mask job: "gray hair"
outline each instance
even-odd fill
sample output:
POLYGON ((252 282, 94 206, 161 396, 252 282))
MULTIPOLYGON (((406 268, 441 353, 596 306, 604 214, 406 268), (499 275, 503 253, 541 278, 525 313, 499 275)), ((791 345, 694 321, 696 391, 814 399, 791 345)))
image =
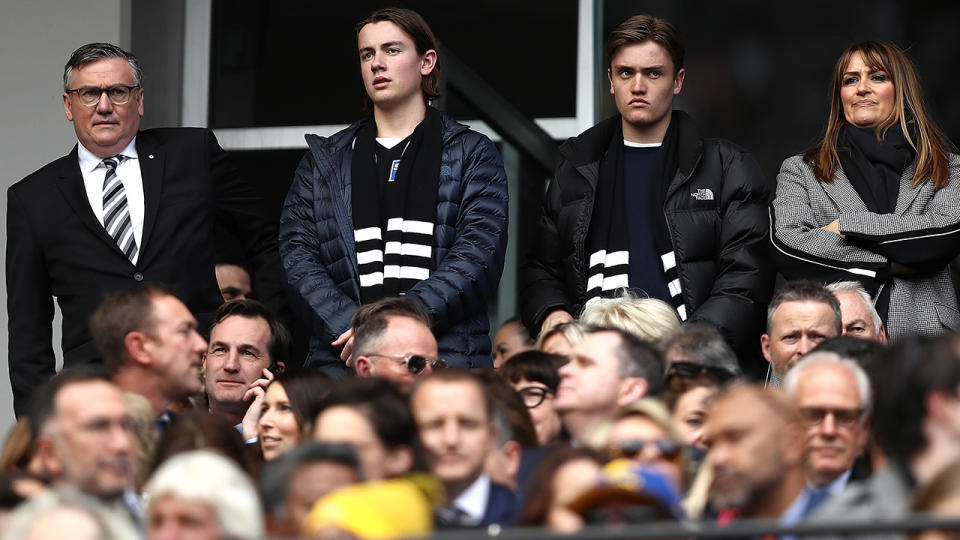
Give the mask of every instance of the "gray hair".
POLYGON ((120 540, 139 537, 135 524, 126 513, 105 505, 101 501, 70 486, 61 486, 49 489, 29 499, 14 510, 4 531, 0 536, 0 540, 18 540, 31 537, 42 526, 57 526, 51 519, 59 512, 72 510, 88 516, 96 525, 99 532, 98 538, 104 540, 120 540))
POLYGON ((822 352, 811 352, 805 356, 787 372, 784 378, 782 387, 787 395, 793 398, 795 394, 804 370, 811 366, 824 365, 833 365, 845 368, 855 377, 860 397, 860 406, 866 414, 872 409, 872 391, 868 375, 858 363, 832 352, 822 352))
POLYGON ((162 464, 146 485, 144 492, 151 505, 148 509, 148 516, 153 510, 152 504, 167 494, 197 504, 207 504, 214 508, 222 536, 239 539, 260 539, 266 534, 258 494, 250 478, 235 463, 219 454, 206 450, 197 450, 177 454, 162 464))
POLYGON ((826 285, 826 289, 835 294, 842 292, 852 293, 858 295, 863 301, 868 308, 876 333, 879 334, 882 328, 882 321, 869 294, 861 284, 855 281, 840 281, 826 285))
POLYGON ((130 65, 135 86, 142 87, 142 70, 138 60, 132 53, 126 51, 115 45, 107 43, 89 43, 75 50, 71 55, 64 68, 63 77, 63 92, 70 90, 71 79, 74 71, 85 64, 103 59, 118 58, 126 60, 130 65))
POLYGON ((681 325, 680 329, 666 342, 664 349, 668 367, 669 367, 671 352, 683 357, 686 361, 705 366, 711 366, 725 369, 736 375, 740 375, 741 371, 736 354, 716 328, 708 324, 687 322, 681 325))
POLYGON ((841 335, 843 330, 842 317, 839 302, 835 296, 821 284, 813 281, 805 280, 795 280, 788 282, 776 292, 768 307, 766 326, 767 333, 771 333, 773 317, 780 305, 786 302, 819 302, 827 304, 835 314, 837 336, 841 335))

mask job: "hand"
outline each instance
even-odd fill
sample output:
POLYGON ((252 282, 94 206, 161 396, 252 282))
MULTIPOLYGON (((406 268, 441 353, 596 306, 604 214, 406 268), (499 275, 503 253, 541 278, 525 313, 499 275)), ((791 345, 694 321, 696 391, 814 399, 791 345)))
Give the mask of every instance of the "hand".
POLYGON ((353 347, 353 336, 354 330, 352 327, 340 335, 335 341, 331 343, 331 346, 335 347, 343 345, 343 349, 340 355, 341 360, 349 367, 351 366, 350 359, 353 347))
POLYGON ((574 321, 574 318, 565 310, 559 309, 553 311, 547 315, 541 326, 541 333, 544 332, 557 325, 574 321))
POLYGON ((265 368, 262 373, 263 377, 258 379, 251 384, 243 397, 244 402, 252 400, 241 422, 241 430, 244 441, 247 441, 258 436, 258 428, 266 386, 274 379, 274 374, 265 368))
POLYGON ((845 237, 845 235, 841 234, 839 228, 839 220, 835 220, 830 223, 822 228, 822 229, 827 231, 832 232, 842 237, 845 237))

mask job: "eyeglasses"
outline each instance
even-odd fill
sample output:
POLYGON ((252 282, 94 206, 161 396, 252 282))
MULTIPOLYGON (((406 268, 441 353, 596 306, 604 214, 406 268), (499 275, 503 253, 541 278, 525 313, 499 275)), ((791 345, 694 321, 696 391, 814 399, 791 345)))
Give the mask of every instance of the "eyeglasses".
POLYGON ((614 458, 619 458, 638 459, 642 454, 645 447, 651 444, 655 445, 660 454, 665 458, 669 460, 674 460, 680 455, 682 448, 680 444, 670 439, 656 439, 652 440, 634 439, 628 439, 611 445, 610 451, 614 458))
POLYGON ((736 375, 727 369, 716 366, 704 365, 696 363, 679 361, 671 363, 665 375, 665 379, 669 381, 673 377, 693 378, 702 375, 706 375, 721 384, 733 379, 736 375))
POLYGON ((123 105, 130 101, 133 91, 141 87, 138 85, 115 85, 105 88, 87 86, 76 89, 68 89, 67 93, 76 93, 81 103, 86 106, 93 106, 99 103, 103 94, 106 93, 110 101, 115 105, 123 105))
POLYGON ((413 374, 419 374, 425 370, 428 364, 435 370, 445 368, 447 363, 441 359, 432 360, 417 354, 407 353, 409 354, 368 354, 364 356, 390 358, 400 360, 409 372, 413 374))
POLYGON ((812 427, 821 424, 829 413, 833 415, 834 421, 837 426, 846 428, 851 427, 860 421, 863 414, 863 409, 859 408, 850 409, 838 408, 802 407, 799 410, 801 417, 805 424, 812 427))
POLYGON ((545 400, 548 395, 554 396, 557 392, 546 387, 534 386, 528 386, 518 391, 524 403, 527 408, 534 408, 540 405, 545 400))

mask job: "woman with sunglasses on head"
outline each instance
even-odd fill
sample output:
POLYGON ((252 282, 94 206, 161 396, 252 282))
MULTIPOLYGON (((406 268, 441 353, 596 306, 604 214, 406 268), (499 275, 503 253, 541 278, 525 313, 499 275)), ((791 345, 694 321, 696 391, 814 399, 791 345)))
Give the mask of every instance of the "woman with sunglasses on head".
POLYGON ((324 373, 306 370, 295 374, 282 373, 268 385, 264 394, 258 426, 258 442, 266 461, 271 461, 309 437, 312 429, 313 419, 311 413, 324 398, 332 386, 332 379, 324 373))
POLYGON ((513 356, 497 371, 520 395, 528 409, 536 430, 539 444, 543 446, 561 439, 563 435, 561 421, 553 406, 559 381, 559 368, 566 363, 566 357, 539 351, 527 351, 513 356))
POLYGON ((785 159, 777 179, 777 193, 772 205, 772 241, 783 261, 779 269, 787 279, 815 279, 822 282, 857 280, 870 292, 892 342, 907 335, 937 335, 960 329, 960 313, 948 263, 960 253, 960 157, 950 153, 952 145, 928 112, 915 69, 907 56, 892 43, 869 41, 848 46, 836 63, 830 87, 830 109, 825 134, 819 145, 804 154, 785 159))

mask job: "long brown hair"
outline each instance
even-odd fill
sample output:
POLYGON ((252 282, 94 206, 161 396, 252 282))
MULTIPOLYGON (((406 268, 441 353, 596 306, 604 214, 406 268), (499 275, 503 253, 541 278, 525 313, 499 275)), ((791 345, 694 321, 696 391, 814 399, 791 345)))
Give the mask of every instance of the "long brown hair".
MULTIPOLYGON (((358 23, 355 28, 356 39, 361 29, 368 24, 382 22, 392 22, 412 39, 417 56, 422 56, 429 50, 437 51, 438 47, 433 33, 428 24, 420 14, 412 10, 400 8, 385 8, 375 11, 358 23)), ((438 51, 436 63, 431 73, 421 78, 421 88, 425 102, 438 98, 442 95, 440 91, 442 75, 440 59, 438 51)), ((364 103, 367 108, 372 108, 372 101, 364 91, 364 103)))
POLYGON ((884 71, 894 85, 895 95, 894 112, 877 126, 877 136, 882 139, 888 128, 898 123, 907 141, 917 153, 917 164, 911 183, 913 187, 933 178, 935 190, 945 186, 949 181, 949 156, 950 142, 928 113, 915 68, 904 52, 890 43, 877 41, 867 41, 849 46, 841 55, 836 64, 830 86, 830 111, 826 130, 822 143, 804 154, 804 158, 812 167, 819 182, 832 183, 839 164, 837 141, 840 129, 846 122, 840 95, 845 70, 854 54, 859 53, 865 64, 873 70, 884 71))

